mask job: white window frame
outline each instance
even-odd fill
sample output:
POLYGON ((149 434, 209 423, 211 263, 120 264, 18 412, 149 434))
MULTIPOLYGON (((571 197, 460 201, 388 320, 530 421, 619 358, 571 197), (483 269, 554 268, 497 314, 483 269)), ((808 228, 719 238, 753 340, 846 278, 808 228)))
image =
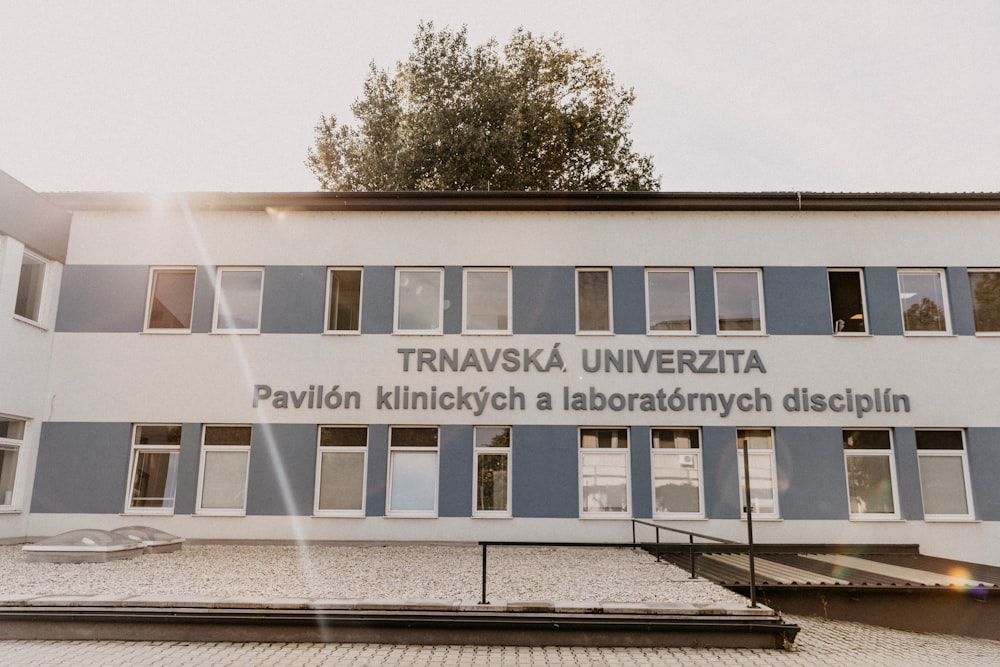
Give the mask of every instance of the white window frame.
POLYGON ((953 428, 919 428, 914 431, 918 436, 921 432, 938 431, 959 432, 962 443, 962 450, 948 449, 922 449, 917 445, 918 467, 920 478, 921 500, 925 521, 973 521, 975 516, 967 455, 967 442, 965 429, 953 428), (962 467, 967 513, 961 514, 927 513, 925 506, 925 497, 924 482, 919 460, 927 458, 958 458, 962 467))
POLYGON ((899 302, 904 336, 948 336, 952 335, 947 279, 944 269, 934 268, 930 269, 916 268, 899 268, 897 272, 897 285, 899 293, 899 302), (903 275, 937 275, 941 296, 941 302, 940 307, 943 313, 944 323, 944 330, 936 331, 910 330, 906 328, 906 314, 907 307, 903 306, 905 301, 915 295, 915 293, 908 295, 903 291, 902 282, 903 275))
POLYGON ((892 429, 886 428, 853 428, 842 430, 842 436, 846 437, 847 433, 853 431, 875 431, 888 433, 889 449, 873 448, 851 448, 843 447, 845 464, 845 477, 848 500, 849 519, 853 521, 873 521, 898 520, 901 516, 900 512, 899 495, 895 461, 895 450, 894 435, 892 429), (859 511, 858 501, 851 497, 851 478, 848 460, 854 457, 881 457, 887 459, 889 466, 890 482, 892 489, 893 512, 867 512, 859 511))
POLYGON ((631 488, 631 471, 629 443, 631 436, 630 429, 626 427, 588 427, 578 428, 578 460, 579 478, 578 482, 579 492, 578 498, 581 518, 604 518, 619 519, 631 516, 632 507, 631 488), (606 458, 622 459, 622 465, 625 475, 625 487, 624 492, 625 510, 587 510, 586 506, 584 456, 595 456, 606 458), (614 446, 610 448, 584 448, 583 443, 584 433, 588 431, 614 431, 613 443, 619 442, 617 432, 624 432, 626 441, 625 447, 614 446))
POLYGON ((511 472, 512 428, 508 426, 474 426, 473 447, 474 452, 473 461, 473 516, 484 518, 508 518, 512 516, 511 509, 511 502, 512 476, 511 472), (503 510, 478 510, 480 485, 479 472, 479 458, 486 455, 503 456, 506 460, 506 488, 505 495, 507 507, 503 510), (495 447, 479 444, 479 429, 488 430, 504 429, 507 433, 508 439, 508 447, 495 447))
POLYGON ((197 267, 189 266, 157 266, 150 269, 147 289, 147 300, 144 318, 144 332, 162 334, 191 334, 194 316, 194 301, 197 284, 197 267), (193 275, 191 301, 191 311, 189 315, 190 322, 188 327, 164 328, 155 328, 150 326, 154 297, 154 291, 157 275, 162 273, 189 273, 193 275))
POLYGON ((0 455, 4 452, 13 452, 14 460, 13 472, 3 470, 3 475, 10 474, 10 481, 9 498, 6 494, 0 495, 0 513, 17 511, 19 506, 19 496, 23 446, 28 433, 28 420, 23 418, 0 414, 0 421, 5 421, 11 423, 20 423, 21 432, 19 437, 0 437, 0 455))
POLYGON ((705 515, 703 458, 701 452, 702 443, 701 430, 696 427, 673 427, 655 426, 650 428, 651 462, 651 476, 653 507, 653 519, 703 519, 705 515), (656 460, 661 457, 665 459, 669 457, 681 459, 681 467, 692 468, 697 476, 698 498, 698 511, 694 512, 666 511, 658 511, 656 499, 656 460), (697 434, 698 446, 690 448, 674 448, 658 447, 657 431, 689 431, 697 434))
MULTIPOLYGON (((363 268, 355 266, 332 266, 327 269, 326 311, 324 321, 324 333, 334 335, 359 335, 361 331, 361 322, 363 298, 364 280, 363 268), (334 272, 347 272, 349 271, 358 273, 359 280, 357 322, 357 327, 353 329, 336 329, 331 327, 331 312, 333 308, 333 300, 335 296, 334 283, 334 272)), ((339 300, 339 290, 336 294, 339 300)))
POLYGON ((988 274, 993 273, 1000 274, 1000 268, 971 268, 967 270, 970 282, 970 292, 972 296, 973 315, 975 332, 975 336, 986 337, 996 337, 1000 336, 1000 326, 995 330, 990 330, 980 331, 975 324, 975 291, 972 282, 972 274, 988 274))
POLYGON ((646 268, 645 272, 646 322, 648 335, 657 336, 685 336, 696 335, 697 331, 696 312, 693 273, 693 268, 646 268), (690 328, 686 330, 673 330, 653 329, 651 320, 652 314, 651 306, 652 290, 650 286, 650 275, 660 273, 667 273, 686 274, 688 279, 688 292, 690 323, 690 328))
POLYGON ((246 512, 249 476, 249 463, 252 440, 252 426, 248 424, 204 424, 202 430, 202 441, 197 492, 196 509, 195 514, 209 516, 245 516, 246 512), (202 507, 205 478, 205 471, 207 454, 216 452, 235 453, 245 453, 243 488, 243 505, 239 508, 206 508, 202 507), (208 429, 215 427, 229 428, 234 427, 243 427, 251 429, 251 442, 245 445, 206 445, 205 441, 208 429))
POLYGON ((314 516, 347 517, 364 517, 367 497, 367 486, 368 446, 369 430, 367 426, 361 425, 320 425, 317 430, 317 450, 315 483, 314 516), (322 463, 324 454, 358 454, 362 454, 362 470, 361 505, 359 509, 324 509, 320 507, 322 484, 322 463), (322 446, 322 433, 324 428, 333 428, 356 429, 365 431, 365 446, 322 446))
MULTIPOLYGON (((741 519, 746 520, 745 501, 743 447, 740 436, 740 432, 747 431, 767 431, 769 435, 769 449, 757 448, 749 448, 749 457, 751 461, 755 458, 768 458, 771 476, 770 483, 774 506, 773 512, 765 512, 754 509, 753 513, 754 519, 780 519, 779 490, 777 479, 774 432, 773 428, 751 427, 737 428, 738 484, 740 512, 741 519)), ((753 480, 751 476, 751 484, 753 480)))
POLYGON ((575 283, 576 331, 578 335, 608 335, 614 333, 613 278, 611 267, 577 267, 575 274, 575 283), (582 273, 607 273, 607 291, 608 329, 581 329, 581 323, 580 277, 582 273))
POLYGON ((395 334, 416 335, 439 335, 443 333, 444 306, 445 277, 443 268, 437 267, 397 267, 395 274, 394 297, 393 330, 395 334), (439 290, 436 314, 437 322, 436 326, 423 329, 404 329, 399 326, 401 299, 400 291, 403 274, 408 272, 425 273, 431 273, 439 276, 439 290))
POLYGON ((830 288, 830 275, 834 273, 855 273, 858 277, 862 311, 861 313, 864 326, 864 330, 859 332, 845 331, 837 329, 837 321, 833 321, 832 288, 830 296, 831 300, 830 306, 831 310, 831 324, 834 335, 840 337, 848 337, 871 336, 869 328, 870 321, 868 315, 864 271, 859 268, 829 268, 827 272, 828 274, 828 288, 830 288))
POLYGON ((229 266, 217 268, 212 327, 212 332, 220 334, 260 334, 261 323, 264 279, 264 268, 257 266, 229 266), (222 300, 222 280, 223 274, 229 272, 258 272, 260 276, 260 287, 257 300, 256 328, 234 329, 220 328, 219 323, 220 308, 222 300))
POLYGON ((507 267, 468 267, 463 270, 463 334, 484 335, 507 335, 512 333, 512 284, 511 269, 507 267), (470 313, 469 300, 470 293, 469 284, 469 276, 478 273, 503 273, 506 277, 506 327, 493 329, 478 329, 470 327, 468 321, 470 313))
POLYGON ((386 491, 386 517, 437 518, 439 502, 440 472, 440 428, 436 426, 416 425, 397 425, 389 427, 388 475, 386 491), (434 454, 433 509, 393 509, 393 479, 396 467, 395 462, 397 455, 415 453, 434 454), (436 445, 432 447, 418 446, 393 445, 393 430, 411 428, 432 429, 436 431, 436 445))
POLYGON ((731 268, 715 268, 713 272, 716 328, 716 334, 720 336, 761 336, 766 335, 767 329, 766 324, 765 305, 762 272, 760 268, 751 267, 731 268), (719 299, 720 293, 718 277, 725 273, 752 273, 756 276, 758 309, 759 328, 743 330, 722 330, 721 313, 719 307, 719 299))
MULTIPOLYGON (((177 444, 146 444, 137 442, 141 427, 174 427, 181 428, 181 424, 171 423, 138 423, 133 425, 130 463, 126 494, 126 505, 123 513, 133 515, 173 515, 175 510, 179 469, 180 439, 177 444), (173 496, 169 506, 160 507, 134 506, 135 476, 137 471, 138 459, 141 454, 174 454, 177 458, 174 467, 174 481, 173 496)), ((168 496, 164 496, 165 501, 168 496)))
POLYGON ((21 262, 19 266, 15 295, 15 303, 13 316, 17 320, 37 326, 42 327, 46 304, 46 294, 50 268, 49 263, 46 259, 30 251, 25 248, 22 253, 21 262), (16 312, 17 307, 16 296, 21 289, 21 279, 24 263, 26 258, 41 264, 41 276, 36 287, 37 299, 37 317, 33 318, 16 312))

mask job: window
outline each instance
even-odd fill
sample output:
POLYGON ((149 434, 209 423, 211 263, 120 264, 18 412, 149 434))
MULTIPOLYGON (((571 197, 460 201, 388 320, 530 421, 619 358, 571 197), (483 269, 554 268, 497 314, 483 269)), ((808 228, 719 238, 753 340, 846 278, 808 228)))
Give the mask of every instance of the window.
POLYGON ((848 487, 849 513, 851 519, 873 519, 898 518, 891 435, 888 429, 843 430, 843 443, 848 487))
MULTIPOLYGON (((748 449, 749 467, 750 500, 754 516, 761 518, 779 518, 778 510, 775 473, 775 464, 772 433, 770 429, 739 429, 737 433, 738 465, 740 496, 740 503, 742 507, 746 500, 746 491, 744 465, 744 448, 748 449)), ((744 506, 741 515, 746 516, 744 506)))
POLYGON ((151 273, 146 318, 146 331, 165 331, 190 332, 196 273, 194 269, 176 268, 178 269, 153 269, 151 273))
POLYGON ((972 518, 972 505, 969 493, 969 483, 964 444, 964 433, 960 430, 917 430, 916 440, 924 515, 928 519, 972 518))
POLYGON ((577 332, 610 333, 612 329, 611 322, 611 274, 609 269, 577 269, 577 332))
POLYGON ((580 431, 581 514, 585 516, 601 516, 611 514, 624 514, 628 512, 628 430, 623 428, 586 428, 580 431))
POLYGON ((128 503, 125 512, 136 513, 172 513, 174 508, 181 433, 181 424, 138 424, 134 427, 130 473, 128 503))
POLYGON ((326 325, 326 332, 358 333, 360 329, 360 318, 362 273, 361 269, 331 268, 328 273, 328 307, 326 325))
POLYGON ((396 280, 396 298, 395 331, 401 333, 442 333, 443 296, 443 269, 397 269, 396 280))
POLYGON ((225 268, 218 271, 216 295, 214 331, 232 333, 258 333, 260 326, 261 300, 263 277, 263 270, 251 268, 225 268))
POLYGON ((241 515, 245 514, 248 468, 251 440, 251 426, 204 426, 203 443, 198 498, 198 512, 204 514, 231 515, 241 515))
POLYGON ((42 294, 46 264, 44 260, 26 251, 23 253, 14 311, 15 315, 36 323, 40 321, 42 294))
POLYGON ((510 269, 465 269, 464 309, 464 332, 469 333, 511 333, 510 269))
POLYGON ((1000 270, 969 270, 968 274, 972 294, 975 329, 976 333, 1000 334, 1000 270))
POLYGON ((718 333, 723 334, 734 332, 763 333, 765 330, 762 303, 761 271, 754 269, 716 269, 715 274, 716 298, 718 333))
POLYGON ((700 518, 702 514, 701 460, 700 455, 700 435, 698 429, 676 429, 654 428, 652 432, 652 453, 654 518, 700 518))
POLYGON ((944 273, 940 270, 898 270, 898 279, 904 332, 908 334, 932 334, 949 332, 948 306, 944 286, 944 273))
POLYGON ((509 494, 510 488, 510 443, 511 429, 507 427, 475 427, 474 433, 476 494, 475 499, 475 516, 510 516, 509 494))
POLYGON ((365 491, 367 438, 367 428, 362 426, 320 426, 319 431, 316 508, 317 515, 334 515, 363 516, 365 491))
POLYGON ((15 484, 17 470, 18 456, 24 437, 25 421, 8 417, 0 416, 0 509, 13 509, 15 484))
POLYGON ((438 429, 431 427, 390 427, 390 449, 388 514, 406 516, 436 516, 437 506, 438 446, 438 429))
POLYGON ((830 269, 828 273, 833 333, 837 335, 862 334, 867 333, 865 311, 864 290, 862 274, 861 270, 843 269, 830 269))
POLYGON ((669 333, 676 332, 691 333, 695 330, 694 323, 694 308, 692 284, 692 272, 687 270, 646 269, 647 327, 649 333, 669 333))

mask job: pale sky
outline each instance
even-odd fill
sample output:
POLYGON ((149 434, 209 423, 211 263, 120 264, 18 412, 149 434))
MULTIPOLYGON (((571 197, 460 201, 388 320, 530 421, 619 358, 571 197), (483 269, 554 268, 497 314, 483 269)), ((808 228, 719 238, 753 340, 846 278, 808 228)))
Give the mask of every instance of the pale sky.
POLYGON ((474 44, 495 35, 502 44, 519 24, 536 33, 562 32, 567 44, 602 53, 619 83, 634 88, 638 98, 631 114, 635 149, 652 156, 664 191, 1000 192, 1000 1, 832 0, 703 1, 699 0, 513 0, 485 2, 470 0, 273 0, 0 0, 0 168, 37 191, 311 191, 319 188, 304 162, 320 114, 332 114, 351 124, 350 103, 361 94, 369 62, 386 69, 407 56, 419 20, 433 20, 438 27, 467 25, 474 44))

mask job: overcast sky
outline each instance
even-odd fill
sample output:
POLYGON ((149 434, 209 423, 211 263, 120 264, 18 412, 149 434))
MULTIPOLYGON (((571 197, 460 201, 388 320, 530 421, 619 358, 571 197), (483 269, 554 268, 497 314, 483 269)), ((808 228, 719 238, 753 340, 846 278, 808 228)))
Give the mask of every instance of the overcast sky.
POLYGON ((601 52, 618 80, 638 93, 631 120, 636 150, 652 155, 664 191, 1000 191, 1000 1, 854 0, 807 1, 545 0, 477 2, 472 0, 267 1, 203 0, 0 0, 0 168, 38 191, 309 191, 319 189, 304 161, 319 114, 332 114, 351 124, 350 103, 360 95, 369 62, 386 69, 407 56, 419 20, 433 20, 438 27, 467 25, 474 44, 495 36, 503 43, 519 24, 536 33, 562 32, 568 45, 601 52))

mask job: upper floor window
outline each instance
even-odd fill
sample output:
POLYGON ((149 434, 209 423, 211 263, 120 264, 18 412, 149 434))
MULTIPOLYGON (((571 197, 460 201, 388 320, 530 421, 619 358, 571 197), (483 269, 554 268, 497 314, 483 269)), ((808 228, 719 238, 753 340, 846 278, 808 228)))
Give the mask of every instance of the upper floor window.
POLYGON ((889 429, 857 429, 842 431, 848 489, 850 519, 873 519, 898 518, 891 435, 889 429))
POLYGON ((510 427, 484 427, 476 426, 474 432, 476 494, 474 514, 478 516, 510 516, 510 463, 511 431, 510 427))
POLYGON ((612 309, 611 302, 611 273, 609 269, 577 269, 576 295, 577 299, 577 330, 581 333, 611 333, 612 329, 611 318, 612 309))
POLYGON ((38 323, 40 319, 46 264, 44 260, 25 250, 22 259, 19 280, 17 289, 14 314, 32 322, 38 323))
POLYGON ((629 510, 629 485, 628 428, 582 428, 580 433, 581 516, 605 516, 609 514, 626 514, 629 510))
POLYGON ((214 326, 214 332, 237 333, 258 333, 260 328, 261 300, 264 273, 262 268, 220 268, 218 272, 217 281, 214 326))
POLYGON ((671 333, 691 333, 695 330, 694 315, 694 305, 692 285, 693 275, 690 269, 646 269, 647 331, 652 334, 671 333))
POLYGON ((192 312, 196 271, 192 268, 155 268, 151 271, 147 302, 146 331, 164 331, 187 332, 191 331, 192 312))
POLYGON ((976 333, 1000 334, 1000 270, 970 270, 968 273, 972 295, 975 329, 976 333))
POLYGON ((967 519, 973 516, 963 430, 916 430, 916 443, 924 514, 926 519, 967 519))
POLYGON ((652 440, 652 453, 654 518, 698 518, 702 516, 702 501, 700 435, 698 429, 686 428, 655 428, 651 430, 652 440))
POLYGON ((464 333, 511 333, 510 269, 466 268, 464 274, 464 333))
POLYGON ((367 426, 320 426, 319 431, 316 508, 317 515, 336 515, 363 516, 366 478, 367 426))
POLYGON ((760 269, 715 269, 716 305, 718 324, 718 333, 722 335, 730 333, 764 333, 765 329, 764 310, 762 306, 762 282, 760 269))
POLYGON ((856 269, 829 269, 828 274, 833 333, 837 335, 862 334, 867 334, 865 310, 864 288, 862 272, 856 269))
POLYGON ((944 272, 937 269, 901 270, 897 271, 904 332, 908 334, 947 334, 950 330, 944 272))
POLYGON ((340 268, 330 268, 328 274, 328 305, 325 331, 331 332, 356 333, 360 331, 360 318, 362 275, 362 269, 340 268))
POLYGON ((443 313, 443 270, 436 268, 430 269, 396 269, 395 329, 396 333, 441 333, 443 313))
POLYGON ((14 494, 19 452, 24 438, 25 421, 0 415, 0 509, 13 509, 14 501, 14 494))
POLYGON ((180 448, 181 424, 138 424, 134 426, 127 512, 144 513, 172 513, 174 508, 178 470, 178 461, 180 448))
POLYGON ((778 505, 775 456, 773 444, 773 435, 771 429, 739 429, 737 433, 738 465, 740 495, 739 502, 743 508, 741 516, 746 517, 746 479, 744 463, 744 448, 748 449, 750 501, 754 515, 763 518, 778 518, 778 505))

